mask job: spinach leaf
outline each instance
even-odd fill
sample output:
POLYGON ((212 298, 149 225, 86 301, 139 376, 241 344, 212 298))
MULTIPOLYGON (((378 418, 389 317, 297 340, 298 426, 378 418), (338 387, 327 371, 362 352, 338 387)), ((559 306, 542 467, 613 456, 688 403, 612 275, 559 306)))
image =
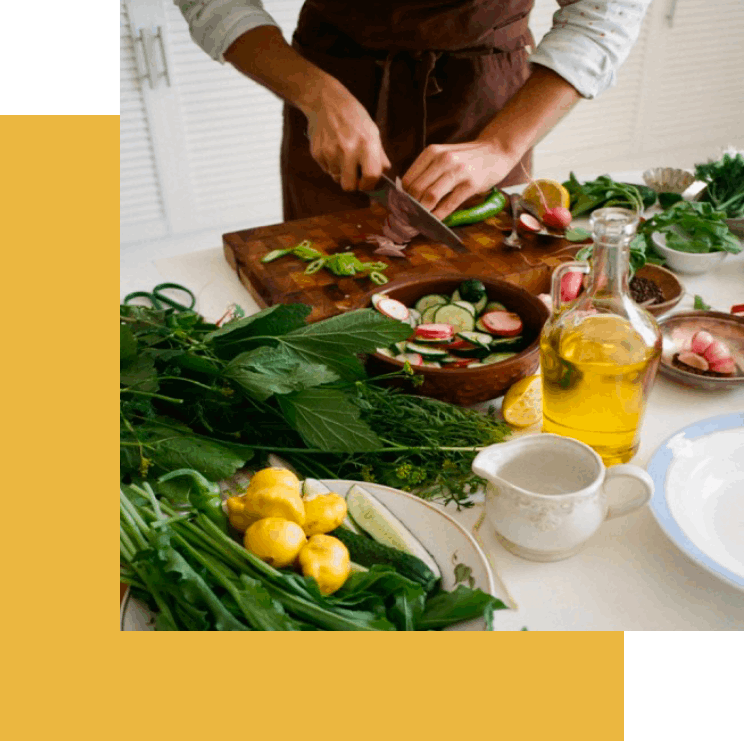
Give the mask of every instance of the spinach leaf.
POLYGON ((453 592, 441 592, 427 601, 425 609, 418 625, 418 630, 440 629, 458 622, 479 617, 485 617, 487 610, 507 609, 502 601, 479 589, 471 589, 460 584, 453 592))
POLYGON ((281 409, 290 426, 297 431, 308 446, 315 447, 331 452, 367 452, 376 450, 383 446, 381 441, 368 425, 360 417, 360 409, 340 390, 314 388, 277 397, 281 409))

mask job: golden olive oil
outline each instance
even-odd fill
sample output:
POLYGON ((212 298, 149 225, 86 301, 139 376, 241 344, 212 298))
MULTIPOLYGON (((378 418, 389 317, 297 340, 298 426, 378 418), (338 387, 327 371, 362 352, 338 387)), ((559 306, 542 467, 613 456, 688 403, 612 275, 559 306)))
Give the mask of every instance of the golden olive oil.
POLYGON ((578 318, 568 326, 548 328, 541 338, 541 365, 543 384, 543 430, 577 439, 591 446, 602 458, 607 466, 629 461, 638 449, 639 429, 648 395, 660 358, 660 343, 651 347, 624 317, 607 314, 595 314, 578 318))

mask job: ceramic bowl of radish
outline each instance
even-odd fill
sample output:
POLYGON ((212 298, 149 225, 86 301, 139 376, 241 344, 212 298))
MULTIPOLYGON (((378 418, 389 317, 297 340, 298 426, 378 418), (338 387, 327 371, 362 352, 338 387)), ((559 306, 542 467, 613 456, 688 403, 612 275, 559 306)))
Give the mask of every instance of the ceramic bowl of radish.
POLYGON ((365 298, 364 305, 371 306, 384 315, 411 325, 411 338, 390 347, 380 349, 368 359, 368 370, 374 375, 400 370, 407 363, 424 378, 423 385, 415 388, 414 393, 462 405, 474 404, 499 397, 518 380, 535 372, 539 361, 539 334, 549 314, 546 306, 535 296, 512 284, 498 279, 470 277, 458 273, 402 279, 365 298))
POLYGON ((709 390, 718 390, 726 388, 744 386, 744 316, 712 311, 692 311, 673 315, 659 322, 662 333, 663 343, 660 372, 671 379, 688 386, 709 390))

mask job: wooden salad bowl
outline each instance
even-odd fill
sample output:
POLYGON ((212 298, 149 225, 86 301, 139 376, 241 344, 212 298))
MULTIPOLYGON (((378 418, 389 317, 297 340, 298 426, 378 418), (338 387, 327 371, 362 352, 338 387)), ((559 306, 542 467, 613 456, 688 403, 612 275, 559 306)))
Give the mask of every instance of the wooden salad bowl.
MULTIPOLYGON (((534 373, 539 365, 539 338, 542 327, 550 314, 541 300, 525 290, 503 280, 459 273, 445 273, 397 280, 366 294, 355 308, 369 308, 373 294, 382 292, 410 307, 420 298, 428 294, 451 294, 466 278, 476 278, 485 285, 489 301, 501 302, 508 311, 518 314, 523 322, 523 334, 529 342, 528 346, 516 355, 501 362, 473 368, 438 368, 416 367, 416 373, 424 377, 423 385, 415 387, 406 379, 391 379, 391 383, 400 386, 413 393, 465 406, 501 397, 508 388, 521 379, 534 373)), ((367 368, 370 375, 381 375, 401 370, 404 363, 374 352, 367 360, 367 368)))

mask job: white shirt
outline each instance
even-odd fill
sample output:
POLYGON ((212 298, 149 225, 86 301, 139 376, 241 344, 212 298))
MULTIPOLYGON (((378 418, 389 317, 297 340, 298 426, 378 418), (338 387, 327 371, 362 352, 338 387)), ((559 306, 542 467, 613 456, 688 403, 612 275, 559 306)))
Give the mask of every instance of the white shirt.
MULTIPOLYGON (((574 86, 584 98, 594 98, 615 83, 618 70, 627 57, 639 34, 643 18, 651 0, 556 0, 560 7, 554 15, 552 28, 540 41, 529 61, 550 68, 574 86)), ((256 27, 266 25, 279 26, 264 9, 261 0, 174 0, 188 22, 191 35, 195 42, 214 59, 224 63, 224 53, 239 36, 256 27)))

